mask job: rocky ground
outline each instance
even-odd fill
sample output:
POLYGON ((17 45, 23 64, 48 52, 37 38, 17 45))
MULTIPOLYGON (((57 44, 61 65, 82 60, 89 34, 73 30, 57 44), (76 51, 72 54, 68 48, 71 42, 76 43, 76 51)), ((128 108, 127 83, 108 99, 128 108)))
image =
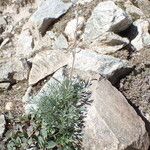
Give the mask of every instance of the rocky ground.
MULTIPOLYGON (((17 116, 29 111, 30 107, 33 106, 30 102, 32 98, 37 99, 41 98, 43 91, 47 93, 51 91, 47 88, 47 84, 54 82, 57 80, 61 81, 66 75, 78 76, 85 80, 89 80, 93 82, 92 89, 93 106, 89 110, 85 132, 85 149, 92 149, 96 150, 100 149, 113 150, 123 150, 134 149, 147 150, 149 146, 150 141, 146 130, 144 121, 135 113, 134 109, 142 114, 142 118, 147 120, 146 124, 150 122, 150 7, 149 9, 150 1, 146 0, 126 0, 128 1, 120 0, 62 0, 20 0, 6 1, 0 0, 0 114, 10 111, 17 116), (96 140, 95 146, 91 143, 96 140), (98 127, 97 124, 104 127, 105 128, 98 127), (100 134, 94 134, 92 130, 100 134), (101 81, 102 76, 105 80, 101 81), (92 139, 90 142, 87 137, 92 139), (129 135, 125 134, 127 131, 129 135)), ((3 116, 1 114, 0 127, 5 124, 3 116)))

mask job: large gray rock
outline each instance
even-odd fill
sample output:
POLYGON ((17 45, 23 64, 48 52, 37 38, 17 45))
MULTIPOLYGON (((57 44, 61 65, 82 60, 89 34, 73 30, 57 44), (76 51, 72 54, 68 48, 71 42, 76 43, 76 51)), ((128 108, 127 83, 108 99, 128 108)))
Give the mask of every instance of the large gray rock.
POLYGON ((83 130, 84 135, 83 138, 83 146, 85 150, 148 150, 150 143, 147 131, 146 131, 144 122, 142 120, 137 114, 134 109, 130 106, 125 98, 116 88, 112 86, 110 82, 104 79, 100 79, 100 81, 96 80, 93 81, 90 89, 92 93, 91 97, 90 99, 94 101, 90 104, 92 105, 87 107, 87 116, 85 119, 85 127, 83 130))
POLYGON ((5 119, 4 115, 0 115, 0 138, 1 138, 4 132, 5 128, 5 122, 6 124, 5 119))
POLYGON ((107 31, 119 32, 125 30, 132 22, 128 15, 120 8, 116 5, 115 4, 115 3, 111 1, 107 1, 105 2, 101 2, 97 5, 93 11, 91 16, 88 20, 85 28, 84 37, 83 35, 84 41, 87 43, 91 43, 89 42, 93 41, 100 36, 101 36, 101 34, 107 31))
MULTIPOLYGON (((125 74, 127 74, 130 69, 130 66, 128 65, 128 61, 119 59, 108 55, 104 55, 98 54, 95 52, 88 50, 84 50, 80 49, 80 52, 77 52, 75 56, 74 68, 83 71, 92 71, 100 74, 111 80, 113 82, 115 82, 121 76, 125 74)), ((69 60, 69 61, 68 65, 71 69, 73 61, 72 55, 69 60)))
POLYGON ((39 52, 34 58, 32 62, 33 63, 32 66, 29 77, 29 85, 33 85, 35 84, 42 79, 43 79, 49 75, 50 75, 60 68, 66 65, 67 63, 67 57, 69 56, 61 51, 57 50, 44 50, 46 51, 39 52))
POLYGON ((136 21, 132 24, 137 28, 137 29, 138 34, 137 35, 131 42, 131 44, 136 48, 134 49, 139 50, 146 46, 150 45, 150 39, 149 28, 150 26, 148 21, 146 20, 140 19, 136 21))
POLYGON ((57 19, 65 13, 66 13, 69 8, 70 8, 71 4, 72 3, 65 3, 61 1, 63 0, 42 0, 42 1, 39 7, 38 6, 38 10, 31 16, 30 21, 33 22, 33 23, 39 30, 42 34, 46 31, 47 27, 50 26, 50 25, 53 21, 57 19))

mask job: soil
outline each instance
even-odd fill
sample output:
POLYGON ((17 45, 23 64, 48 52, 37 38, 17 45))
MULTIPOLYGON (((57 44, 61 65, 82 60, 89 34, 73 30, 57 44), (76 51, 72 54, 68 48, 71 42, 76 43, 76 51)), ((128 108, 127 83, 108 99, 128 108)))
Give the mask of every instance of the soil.
POLYGON ((134 54, 130 60, 129 60, 131 64, 132 64, 135 66, 133 70, 130 74, 120 81, 119 89, 123 94, 131 103, 142 111, 142 113, 147 114, 150 116, 150 47, 148 47, 141 50, 137 53, 132 53, 134 54))
POLYGON ((20 82, 13 86, 12 87, 10 90, 4 91, 0 93, 0 114, 6 112, 5 107, 8 102, 12 102, 13 104, 13 106, 11 111, 15 116, 17 115, 21 115, 24 111, 22 100, 22 98, 24 95, 27 88, 27 81, 24 81, 20 82))

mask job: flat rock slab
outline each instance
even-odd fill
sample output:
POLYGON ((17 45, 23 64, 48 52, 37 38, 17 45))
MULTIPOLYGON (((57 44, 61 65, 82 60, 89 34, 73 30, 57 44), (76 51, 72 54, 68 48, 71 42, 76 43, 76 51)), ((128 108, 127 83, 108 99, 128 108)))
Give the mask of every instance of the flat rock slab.
POLYGON ((66 65, 67 63, 67 59, 68 55, 58 50, 44 50, 46 51, 39 52, 34 58, 32 62, 32 66, 29 77, 29 85, 33 85, 35 84, 42 79, 43 79, 49 75, 50 75, 60 68, 66 65))
POLYGON ((125 98, 116 88, 112 86, 110 82, 105 79, 101 79, 100 81, 96 80, 92 82, 90 89, 92 93, 91 97, 90 99, 94 101, 90 104, 92 105, 88 107, 87 117, 85 119, 85 126, 84 131, 83 146, 85 150, 131 150, 135 149, 144 150, 148 150, 149 144, 149 139, 148 134, 145 128, 145 124, 142 120, 137 114, 134 109, 130 106, 125 98))
POLYGON ((31 16, 30 21, 33 22, 34 25, 38 28, 42 35, 46 30, 47 28, 55 19, 57 19, 61 16, 66 13, 69 8, 71 7, 72 3, 65 3, 61 1, 63 0, 42 0, 42 1, 39 7, 38 6, 38 10, 31 16))
POLYGON ((89 43, 97 38, 103 33, 108 32, 106 31, 119 32, 125 30, 132 22, 131 18, 120 8, 116 5, 115 4, 115 3, 111 1, 108 1, 104 2, 100 2, 94 9, 90 18, 89 18, 85 27, 85 31, 83 36, 84 40, 85 43, 89 43))

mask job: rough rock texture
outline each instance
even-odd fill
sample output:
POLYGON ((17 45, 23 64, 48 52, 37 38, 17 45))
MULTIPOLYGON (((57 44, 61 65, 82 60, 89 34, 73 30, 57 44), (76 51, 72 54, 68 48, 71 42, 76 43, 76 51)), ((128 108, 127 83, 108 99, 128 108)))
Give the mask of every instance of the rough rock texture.
POLYGON ((0 115, 0 138, 1 138, 4 132, 5 128, 5 120, 4 115, 0 115))
POLYGON ((53 73, 60 68, 66 65, 67 63, 67 54, 64 53, 60 51, 56 50, 45 50, 45 51, 38 53, 34 58, 32 62, 33 64, 32 63, 32 68, 30 72, 29 79, 29 85, 31 85, 35 84, 42 79, 53 73))
POLYGON ((137 35, 135 38, 135 39, 132 40, 131 43, 135 48, 136 50, 140 50, 141 49, 145 47, 143 46, 147 46, 150 45, 150 41, 149 26, 150 26, 148 21, 141 19, 138 20, 133 23, 133 24, 137 29, 138 34, 137 35))
POLYGON ((115 52, 121 49, 127 45, 129 44, 129 40, 127 38, 123 38, 118 35, 113 33, 114 32, 107 32, 103 34, 100 37, 93 41, 94 42, 90 44, 89 47, 90 49, 94 50, 99 53, 102 54, 110 54, 115 52))
POLYGON ((147 150, 149 146, 149 139, 148 134, 145 128, 145 125, 141 118, 137 115, 134 109, 129 105, 127 101, 124 97, 117 89, 112 86, 110 82, 104 79, 103 79, 99 81, 93 81, 91 88, 92 94, 90 99, 93 100, 92 104, 88 108, 87 116, 85 119, 85 125, 84 132, 83 145, 85 150, 125 150, 134 149, 147 150))
POLYGON ((62 15, 67 12, 67 10, 71 7, 71 3, 64 3, 60 0, 43 0, 38 8, 38 10, 34 13, 30 19, 33 23, 39 30, 42 34, 45 32, 48 27, 53 21, 57 19, 62 15))
MULTIPOLYGON (((84 50, 80 49, 80 52, 76 53, 75 57, 74 68, 79 70, 88 71, 92 71, 100 74, 111 80, 113 82, 114 82, 119 79, 119 77, 123 75, 128 73, 130 69, 130 66, 129 66, 127 61, 123 60, 107 55, 101 55, 89 50, 84 50)), ((72 65, 72 59, 73 61, 72 55, 69 60, 69 67, 73 66, 72 65)))
POLYGON ((107 2, 101 2, 97 5, 93 11, 91 16, 88 20, 86 24, 84 35, 84 41, 88 43, 89 43, 92 41, 93 41, 100 36, 101 36, 101 34, 107 31, 119 32, 125 30, 132 22, 128 15, 120 8, 117 6, 116 6, 114 2, 110 1, 105 1, 107 2))

